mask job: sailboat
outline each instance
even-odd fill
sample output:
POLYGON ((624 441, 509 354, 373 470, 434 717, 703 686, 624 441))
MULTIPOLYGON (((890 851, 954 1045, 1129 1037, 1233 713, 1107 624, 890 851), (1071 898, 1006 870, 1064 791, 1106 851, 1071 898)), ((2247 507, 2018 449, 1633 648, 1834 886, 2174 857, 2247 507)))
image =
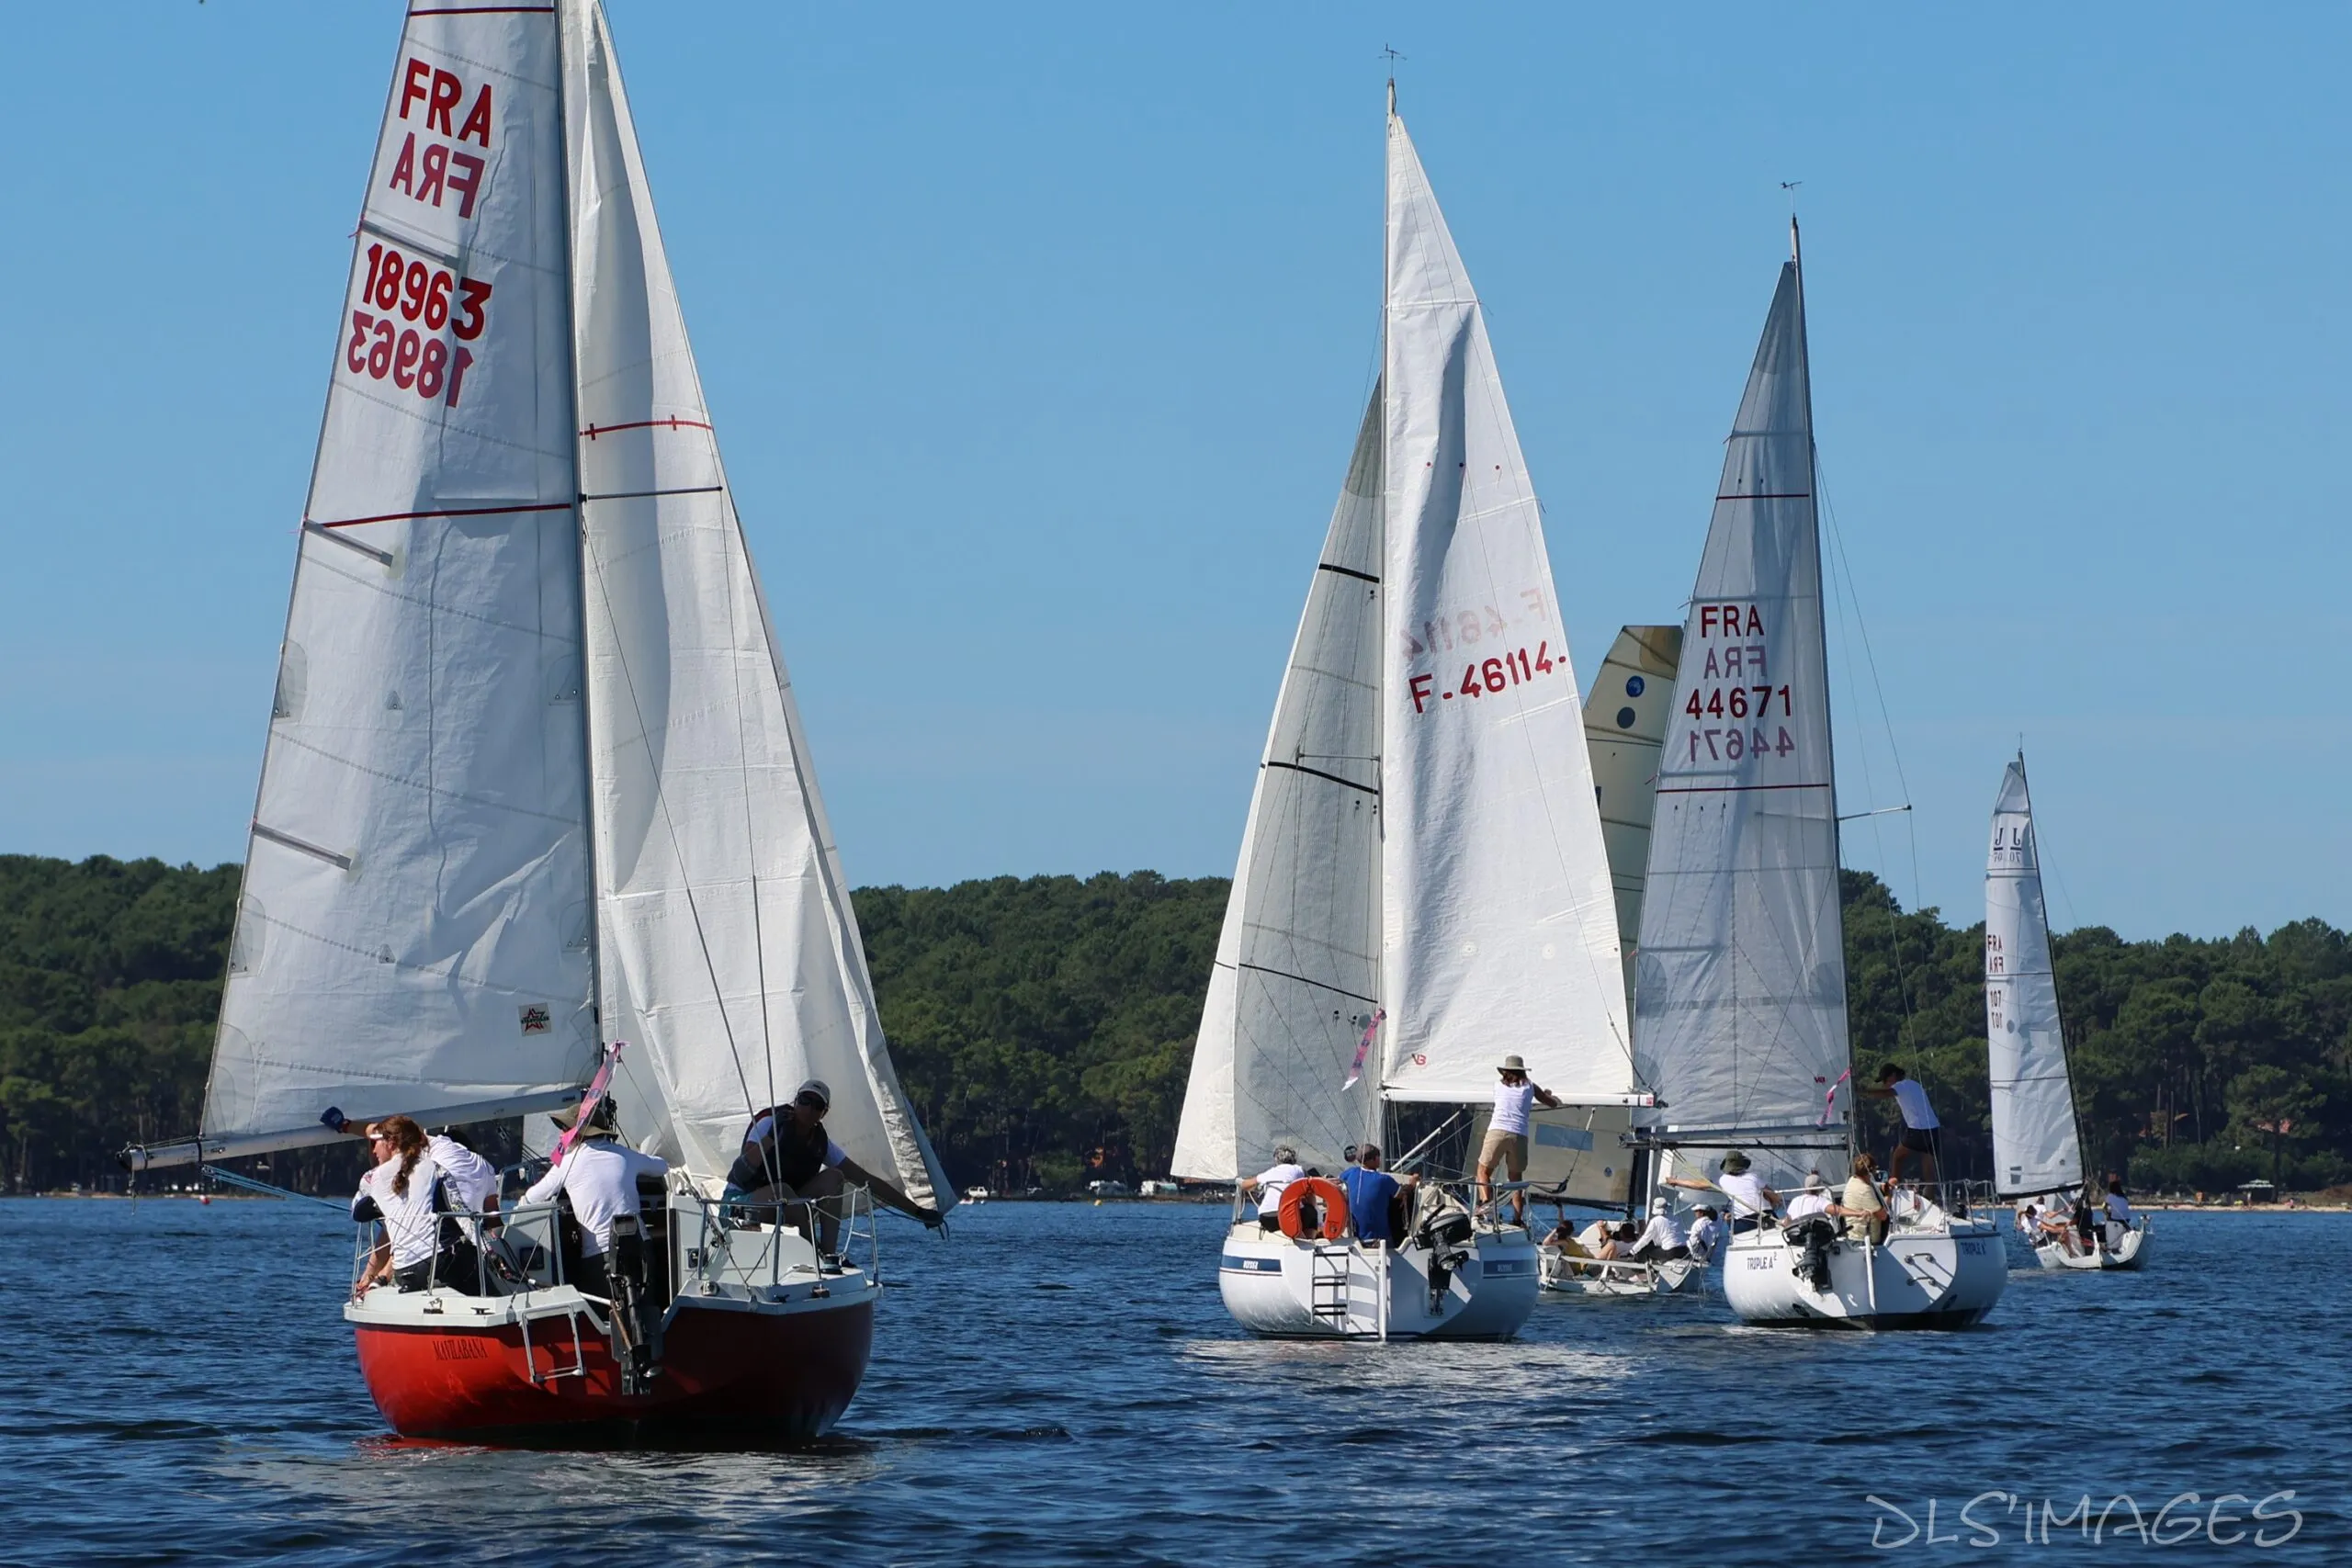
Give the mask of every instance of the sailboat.
POLYGON ((439 1437, 583 1427, 734 1428, 790 1439, 822 1433, 849 1404, 867 1363, 880 1285, 870 1266, 819 1249, 808 1217, 729 1211, 721 1186, 756 1108, 791 1100, 804 1078, 831 1084, 830 1134, 854 1159, 934 1209, 955 1200, 890 1066, 843 876, 776 641, 729 489, 661 239, 607 22, 595 0, 413 10, 406 18, 362 213, 310 491, 199 1137, 127 1153, 134 1169, 231 1158, 334 1141, 326 1113, 457 1124, 529 1117, 574 1103, 623 1039, 612 1095, 627 1141, 670 1160, 671 1177, 645 1203, 641 1318, 568 1280, 562 1214, 510 1211, 489 1262, 407 1292, 379 1284, 346 1305, 368 1388, 399 1433, 439 1437))
MULTIPOLYGON (((1770 1187, 1786 1194, 1817 1169, 1837 1188, 1855 1146, 1839 890, 1839 860, 1801 251, 1792 220, 1791 244, 1731 434, 1680 647, 1674 711, 1660 756, 1636 968, 1636 1066, 1659 1103, 1643 1134, 1660 1176, 1707 1177, 1716 1157, 1738 1148, 1770 1187)), ((1957 1328, 1983 1318, 2005 1286, 2004 1251, 1989 1223, 1926 1194, 1905 1193, 1883 1244, 1821 1238, 1809 1247, 1796 1227, 1736 1227, 1725 1247, 1724 1285, 1731 1307, 1750 1324, 1957 1328)))
MULTIPOLYGON (((1584 712, 1585 739, 1612 885, 1626 991, 1632 993, 1659 755, 1673 699, 1682 632, 1680 626, 1623 626, 1598 671, 1584 712)), ((1540 1111, 1532 1116, 1529 1179, 1549 1200, 1620 1210, 1630 1219, 1637 1201, 1625 1141, 1634 1125, 1630 1110, 1614 1107, 1540 1111)), ((1547 1243, 1539 1251, 1544 1290, 1585 1300, 1679 1293, 1704 1275, 1704 1265, 1683 1258, 1649 1261, 1576 1259, 1562 1247, 1547 1243)))
MULTIPOLYGON (((1305 1165, 1336 1174, 1351 1145, 1390 1138, 1401 1107, 1460 1108, 1491 1101, 1502 1056, 1522 1055, 1532 1079, 1574 1104, 1622 1104, 1634 1096, 1611 891, 1568 655, 1535 497, 1497 372, 1482 310, 1395 102, 1388 100, 1383 369, 1364 413, 1276 702, 1209 985, 1172 1164, 1179 1176, 1222 1182, 1254 1177, 1287 1144, 1305 1165)), ((1363 1242, 1329 1205, 1318 1216, 1285 1191, 1281 1229, 1268 1230, 1242 1205, 1220 1245, 1219 1288, 1233 1316, 1256 1334, 1297 1337, 1502 1338, 1518 1332, 1538 1293, 1536 1247, 1512 1204, 1466 1205, 1431 1174, 1396 1242, 1363 1242)))
MULTIPOLYGON (((1984 983, 1996 1198, 2068 1217, 2083 1194, 2086 1175, 2057 992, 2026 769, 2021 751, 2007 767, 1993 815, 1985 882, 1986 908, 1984 983)), ((2149 1235, 2144 1216, 2130 1226, 2099 1224, 2086 1240, 2038 1231, 2028 1238, 2042 1268, 2089 1270, 2135 1269, 2144 1258, 2149 1235)))

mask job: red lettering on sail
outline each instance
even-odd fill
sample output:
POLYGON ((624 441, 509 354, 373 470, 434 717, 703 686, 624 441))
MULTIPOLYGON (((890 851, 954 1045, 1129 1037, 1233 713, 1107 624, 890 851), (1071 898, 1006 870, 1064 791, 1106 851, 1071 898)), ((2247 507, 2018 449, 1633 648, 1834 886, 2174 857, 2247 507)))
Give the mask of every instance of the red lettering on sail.
POLYGON ((422 159, 422 172, 414 195, 420 202, 428 201, 437 209, 442 203, 449 149, 438 143, 427 145, 422 159))
POLYGON ((455 151, 449 153, 450 173, 448 176, 449 188, 460 196, 459 213, 462 218, 470 218, 485 164, 482 159, 472 154, 455 151))
POLYGON ((437 130, 446 135, 456 136, 450 112, 462 96, 463 85, 456 74, 435 68, 432 73, 430 94, 424 122, 427 130, 437 130))
POLYGON ((407 137, 386 188, 399 190, 414 197, 415 152, 415 136, 412 131, 407 137))
POLYGON ((458 133, 458 141, 475 141, 486 150, 491 146, 492 111, 492 85, 485 82, 458 133))
POLYGON ((402 90, 398 118, 407 120, 413 104, 427 96, 432 68, 427 62, 412 58, 404 65, 402 90))

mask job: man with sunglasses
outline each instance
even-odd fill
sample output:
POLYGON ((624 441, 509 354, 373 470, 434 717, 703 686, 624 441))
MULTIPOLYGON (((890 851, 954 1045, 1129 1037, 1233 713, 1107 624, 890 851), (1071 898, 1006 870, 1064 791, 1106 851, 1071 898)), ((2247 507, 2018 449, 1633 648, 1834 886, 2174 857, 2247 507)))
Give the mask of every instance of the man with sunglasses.
MULTIPOLYGON (((798 1204, 816 1199, 820 1249, 830 1257, 836 1251, 842 1206, 836 1201, 850 1184, 865 1185, 877 1200, 934 1228, 944 1222, 941 1212, 917 1204, 899 1189, 859 1166, 826 1132, 822 1122, 830 1108, 830 1088, 814 1077, 801 1084, 789 1105, 766 1109, 756 1117, 727 1177, 727 1195, 742 1205, 798 1204)), ((785 1210, 785 1220, 807 1235, 806 1215, 798 1209, 785 1210)))

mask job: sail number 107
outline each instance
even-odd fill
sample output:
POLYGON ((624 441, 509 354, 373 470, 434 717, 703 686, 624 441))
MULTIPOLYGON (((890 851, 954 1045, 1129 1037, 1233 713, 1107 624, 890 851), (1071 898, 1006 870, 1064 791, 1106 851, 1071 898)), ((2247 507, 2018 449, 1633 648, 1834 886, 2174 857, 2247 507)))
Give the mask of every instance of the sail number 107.
POLYGON ((464 344, 481 337, 493 285, 404 258, 399 251, 379 243, 369 245, 358 301, 386 312, 379 316, 363 309, 352 311, 352 333, 345 349, 345 365, 353 374, 390 380, 402 390, 454 407, 459 402, 464 377, 475 358, 464 344), (460 341, 454 348, 439 335, 445 326, 460 341))

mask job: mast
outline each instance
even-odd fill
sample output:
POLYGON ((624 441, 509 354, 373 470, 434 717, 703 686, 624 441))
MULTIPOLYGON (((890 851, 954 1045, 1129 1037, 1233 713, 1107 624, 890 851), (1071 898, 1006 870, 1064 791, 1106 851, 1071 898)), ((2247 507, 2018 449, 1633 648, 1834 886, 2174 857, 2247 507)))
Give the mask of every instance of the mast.
MULTIPOLYGON (((1791 262, 1795 273, 1798 324, 1804 367, 1804 409, 1807 439, 1807 470, 1815 558, 1820 574, 1826 580, 1827 570, 1822 548, 1819 471, 1810 372, 1809 320, 1806 310, 1799 220, 1792 209, 1790 220, 1791 262)), ((1842 830, 1838 811, 1835 767, 1834 705, 1828 699, 1828 685, 1825 679, 1823 710, 1830 762, 1826 772, 1832 856, 1830 929, 1842 962, 1844 951, 1842 878, 1842 830)), ((1815 616, 1820 645, 1826 654, 1826 583, 1816 584, 1815 616)), ((1847 1017, 1846 1064, 1849 1097, 1859 1095, 1859 1087, 1851 1078, 1853 1057, 1849 1013, 1847 1017)), ((1846 1118, 1848 1159, 1859 1153, 1860 1118, 1850 1114, 1846 1118)))
MULTIPOLYGON (((1374 559, 1386 563, 1386 478, 1389 472, 1388 363, 1391 261, 1387 232, 1391 220, 1392 185, 1385 167, 1393 155, 1391 141, 1396 112, 1396 88, 1392 66, 1385 87, 1382 243, 1383 275, 1378 349, 1379 373, 1375 390, 1383 483, 1374 503, 1374 559)), ((1379 955, 1374 994, 1384 999, 1392 996, 1383 891, 1385 886, 1386 843, 1385 818, 1376 818, 1370 873, 1375 953, 1379 955)), ((1386 1042, 1381 1038, 1382 1009, 1376 1006, 1366 1056, 1375 1085, 1363 1111, 1367 1137, 1379 1144, 1386 1140, 1389 1103, 1384 1061, 1386 1042)), ((1372 768, 1376 777, 1381 773, 1387 693, 1387 662, 1384 656, 1376 664, 1372 768)), ((1389 613, 1384 597, 1379 627, 1384 649, 1389 640, 1389 613)))

